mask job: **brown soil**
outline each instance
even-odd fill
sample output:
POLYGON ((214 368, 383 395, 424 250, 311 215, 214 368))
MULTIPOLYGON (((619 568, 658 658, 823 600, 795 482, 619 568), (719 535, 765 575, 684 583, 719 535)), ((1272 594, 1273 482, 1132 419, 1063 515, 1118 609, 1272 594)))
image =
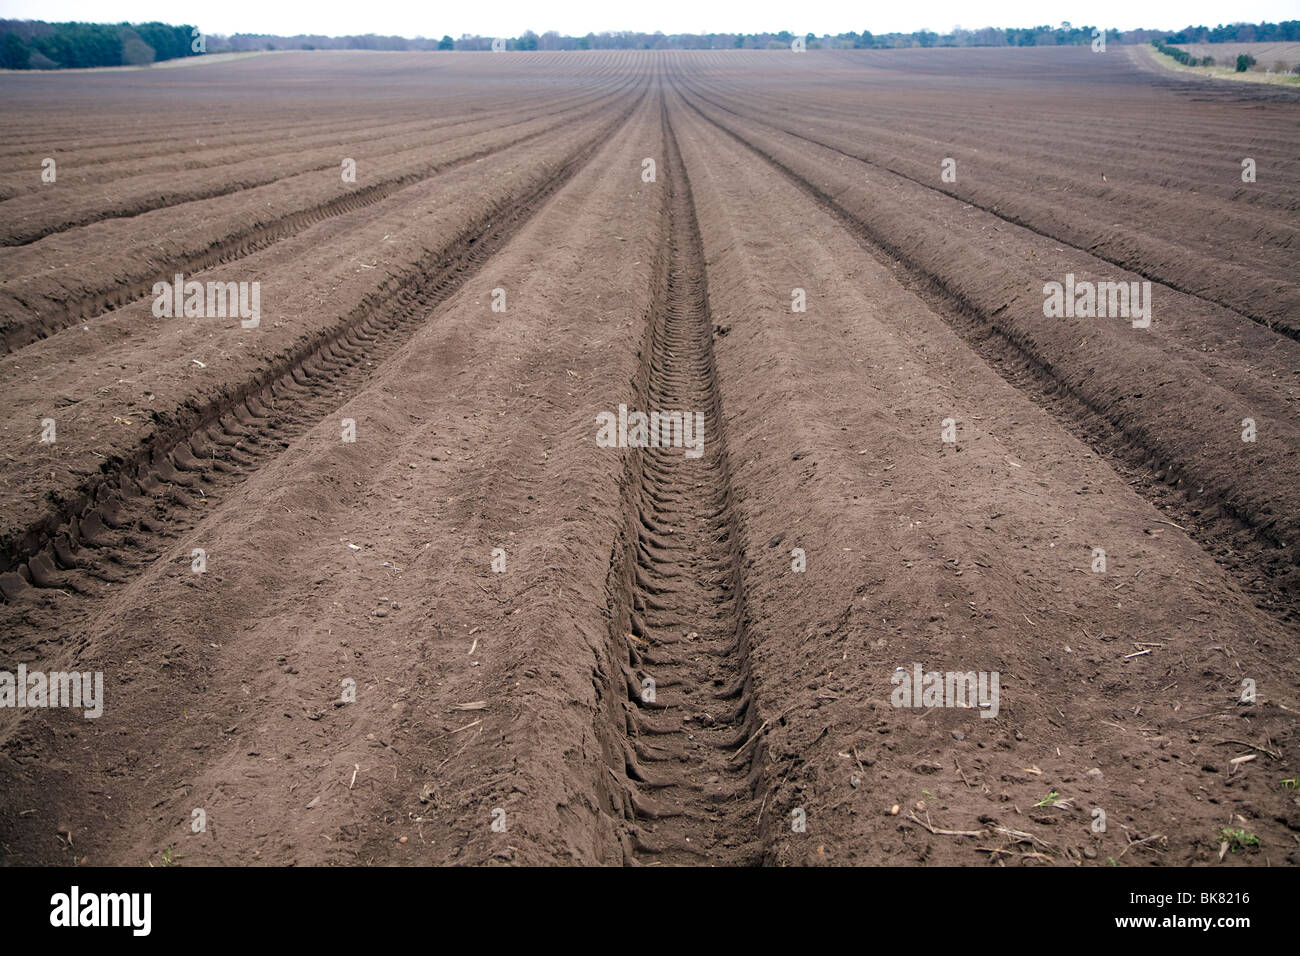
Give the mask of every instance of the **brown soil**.
POLYGON ((1087 50, 923 50, 862 53, 282 55, 179 71, 0 77, 11 138, 0 154, 0 320, 10 352, 0 362, 7 414, 0 424, 0 669, 102 671, 105 712, 0 708, 0 861, 11 864, 645 864, 1279 865, 1300 863, 1296 757, 1300 553, 1296 213, 1300 205, 1298 98, 1271 87, 1207 91, 1087 50), (173 276, 261 283, 263 320, 154 318, 151 285, 173 276), (1065 277, 1152 283, 1151 328, 1120 318, 1045 318, 1042 286, 1065 277), (627 410, 700 413, 703 453, 598 444, 598 416, 627 410), (998 674, 997 706, 895 707, 896 673, 926 670, 998 674), (1257 835, 1259 846, 1221 849, 1225 827, 1257 835), (194 116, 195 103, 222 111, 221 137, 194 116), (59 156, 58 183, 40 185, 41 157, 59 156), (1257 158, 1258 182, 1240 183, 1240 157, 1257 158), (358 158, 357 183, 339 181, 341 157, 358 158), (957 158, 957 182, 940 180, 943 158, 957 158), (39 442, 44 418, 56 419, 57 442, 39 442))

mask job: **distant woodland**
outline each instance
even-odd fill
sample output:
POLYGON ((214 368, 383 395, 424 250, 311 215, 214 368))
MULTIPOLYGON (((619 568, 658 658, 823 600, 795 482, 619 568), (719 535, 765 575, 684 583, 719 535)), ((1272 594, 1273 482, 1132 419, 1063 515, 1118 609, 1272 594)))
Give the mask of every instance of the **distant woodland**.
MULTIPOLYGON (((334 37, 303 35, 289 37, 256 34, 206 35, 194 26, 157 23, 117 24, 0 20, 0 67, 13 70, 129 66, 145 66, 158 61, 215 53, 272 50, 331 50, 458 51, 491 49, 494 38, 468 35, 435 38, 367 35, 334 37)), ((811 33, 801 35, 807 49, 881 49, 917 47, 1089 45, 1103 31, 1093 26, 1074 26, 1066 21, 1055 27, 956 29, 947 34, 928 31, 877 34, 867 31, 818 36, 811 33)), ((616 32, 570 36, 551 31, 539 35, 529 30, 504 40, 506 50, 719 49, 787 49, 800 35, 784 30, 770 33, 679 34, 616 32)), ((1104 30, 1107 44, 1300 41, 1300 19, 1274 23, 1189 26, 1181 30, 1104 30)))

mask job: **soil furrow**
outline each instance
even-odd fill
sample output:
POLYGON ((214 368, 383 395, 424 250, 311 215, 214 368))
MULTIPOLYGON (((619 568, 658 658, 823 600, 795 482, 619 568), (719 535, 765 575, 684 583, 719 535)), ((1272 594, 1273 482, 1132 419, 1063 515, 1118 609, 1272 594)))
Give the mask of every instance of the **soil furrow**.
POLYGON ((24 303, 34 315, 30 318, 19 318, 0 326, 0 334, 6 351, 13 352, 71 325, 91 319, 147 296, 157 276, 178 273, 189 275, 246 257, 325 220, 373 205, 408 187, 505 151, 516 148, 567 126, 583 122, 587 114, 576 114, 544 129, 534 131, 501 145, 484 148, 448 161, 412 171, 404 175, 368 185, 221 239, 192 255, 173 260, 162 266, 152 264, 139 274, 109 275, 107 285, 93 294, 60 302, 52 308, 44 303, 24 303))
POLYGON ((631 605, 627 615, 615 615, 616 629, 626 624, 627 632, 611 635, 625 666, 629 707, 620 770, 627 775, 634 827, 634 856, 643 863, 690 864, 752 864, 759 860, 754 798, 762 763, 754 761, 756 712, 749 672, 738 523, 733 504, 712 336, 703 251, 686 174, 664 106, 668 243, 662 293, 652 305, 643 394, 648 414, 681 414, 702 444, 699 455, 685 444, 645 448, 639 458, 625 560, 631 566, 630 594, 614 598, 614 604, 631 605))
POLYGON ((383 287, 328 332, 282 356, 271 369, 253 380, 229 385, 221 397, 198 408, 180 409, 171 424, 158 428, 129 455, 112 460, 71 495, 51 502, 50 511, 0 553, 0 592, 20 606, 46 589, 87 593, 97 591, 96 579, 115 581, 147 562, 176 530, 191 524, 202 514, 197 507, 278 454, 295 437, 340 405, 451 295, 517 232, 590 158, 593 149, 624 124, 642 99, 637 101, 579 144, 559 168, 540 178, 530 193, 508 197, 490 207, 449 245, 429 256, 421 268, 383 287))
POLYGON ((1265 94, 1174 97, 1112 57, 1077 49, 813 50, 285 53, 190 69, 0 76, 22 151, 0 161, 0 195, 21 183, 27 229, 148 199, 267 175, 270 186, 102 223, 0 252, 0 333, 73 304, 175 278, 260 290, 257 306, 152 309, 151 294, 0 356, 8 408, 0 432, 0 866, 444 866, 1300 866, 1295 637, 1300 608, 1300 340, 1114 265, 1092 246, 1288 325, 1297 131, 1265 94), (364 173, 354 184, 313 173, 338 140, 364 173), (1063 316, 1043 288, 1058 277, 1096 297, 1063 316), (1239 154, 1259 160, 1259 189, 1237 184, 1239 154), (59 160, 58 182, 27 174, 48 153, 59 160), (927 175, 950 150, 961 180, 927 175), (1101 283, 1132 292, 1102 310, 1101 283), (401 188, 402 176, 457 166, 401 188))
POLYGON ((695 113, 769 163, 843 224, 868 253, 899 274, 951 327, 1009 383, 1030 393, 1036 401, 1086 441, 1154 505, 1170 514, 1202 547, 1239 575, 1242 585, 1259 596, 1260 606, 1279 613, 1285 621, 1300 615, 1300 598, 1295 590, 1294 543, 1281 526, 1284 520, 1237 489, 1213 487, 1205 477, 1196 473, 1196 461, 1181 458, 1151 438, 1146 429, 1123 421, 1119 407, 1098 402, 1063 378, 1059 367, 1017 341, 982 309, 878 232, 829 194, 748 139, 710 117, 686 96, 682 98, 695 113))
POLYGON ((755 122, 782 133, 826 149, 875 169, 886 171, 926 189, 980 210, 1003 221, 1023 228, 1038 235, 1109 263, 1206 303, 1225 309, 1234 314, 1294 340, 1300 341, 1300 326, 1290 324, 1294 319, 1275 320, 1266 315, 1235 305, 1228 297, 1213 291, 1199 291, 1132 256, 1118 257, 1107 253, 1105 249, 1095 244, 1086 248, 1071 241, 1058 231, 1051 231, 1022 216, 1010 214, 976 200, 917 178, 891 165, 873 160, 861 153, 847 151, 830 142, 737 110, 701 93, 688 83, 683 82, 690 93, 714 107, 748 122, 755 122))
MULTIPOLYGON (((82 227, 112 220, 132 218, 152 211, 182 206, 188 203, 240 194, 278 181, 286 177, 303 173, 331 171, 339 167, 339 159, 333 158, 326 161, 290 169, 286 171, 257 166, 254 171, 232 180, 215 182, 188 187, 154 186, 145 194, 124 200, 116 199, 122 204, 114 208, 80 208, 61 218, 28 226, 10 225, 11 232, 0 237, 0 246, 11 247, 30 245, 47 237, 82 227)), ((529 112, 519 119, 497 126, 502 130, 544 117, 579 111, 612 94, 606 91, 557 109, 529 112)), ((457 135, 437 140, 425 146, 435 146, 454 141, 457 135)), ((482 122, 483 117, 473 117, 451 126, 482 122)), ((347 145, 333 149, 335 155, 351 154, 347 145)), ((371 142, 366 145, 371 150, 384 146, 382 142, 371 142)), ((439 131, 445 127, 433 126, 429 132, 439 131)), ((115 185, 115 189, 125 190, 123 186, 115 185)), ((524 141, 526 137, 506 145, 524 141)), ((457 165, 468 160, 456 160, 457 165)))

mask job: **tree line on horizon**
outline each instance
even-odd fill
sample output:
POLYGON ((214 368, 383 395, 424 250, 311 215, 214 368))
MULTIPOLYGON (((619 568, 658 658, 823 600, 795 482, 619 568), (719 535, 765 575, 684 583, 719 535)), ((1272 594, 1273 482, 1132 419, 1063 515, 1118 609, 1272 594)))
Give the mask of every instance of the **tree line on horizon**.
MULTIPOLYGON (((153 62, 208 53, 295 50, 478 51, 491 49, 495 38, 465 34, 458 39, 367 35, 334 37, 303 35, 290 37, 260 34, 202 35, 193 26, 156 23, 135 24, 49 23, 42 21, 0 20, 0 67, 17 70, 146 65, 153 62)), ((1058 27, 955 29, 943 34, 925 30, 903 33, 846 32, 832 35, 803 34, 806 49, 880 49, 942 47, 1067 46, 1091 44, 1100 29, 1062 22, 1058 27)), ((550 31, 539 35, 528 29, 517 37, 504 38, 506 50, 659 50, 786 49, 800 36, 787 30, 765 33, 662 34, 629 31, 569 36, 550 31)), ((1105 29, 1106 42, 1119 44, 1223 42, 1300 42, 1300 20, 1273 23, 1188 26, 1179 31, 1105 29)))
POLYGON ((144 66, 153 62, 198 54, 194 48, 195 28, 188 25, 175 26, 156 22, 137 24, 102 24, 78 22, 54 23, 25 20, 0 20, 0 67, 7 69, 51 69, 133 65, 144 66))

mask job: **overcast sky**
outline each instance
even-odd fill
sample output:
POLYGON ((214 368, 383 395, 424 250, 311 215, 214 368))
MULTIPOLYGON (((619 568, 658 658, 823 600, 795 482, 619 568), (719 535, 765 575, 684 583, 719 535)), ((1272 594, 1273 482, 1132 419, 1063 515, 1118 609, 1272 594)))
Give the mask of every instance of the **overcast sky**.
POLYGON ((493 0, 489 2, 438 3, 427 0, 329 0, 310 2, 287 0, 71 0, 0 0, 0 17, 21 19, 190 23, 210 33, 249 33, 342 35, 372 33, 412 37, 452 35, 515 36, 528 29, 578 35, 609 30, 680 32, 752 32, 788 29, 795 33, 908 32, 924 28, 943 33, 955 27, 1058 25, 1061 21, 1105 27, 1175 29, 1191 25, 1300 19, 1300 0, 1086 0, 996 0, 987 4, 955 0, 866 4, 849 0, 605 0, 493 0))

